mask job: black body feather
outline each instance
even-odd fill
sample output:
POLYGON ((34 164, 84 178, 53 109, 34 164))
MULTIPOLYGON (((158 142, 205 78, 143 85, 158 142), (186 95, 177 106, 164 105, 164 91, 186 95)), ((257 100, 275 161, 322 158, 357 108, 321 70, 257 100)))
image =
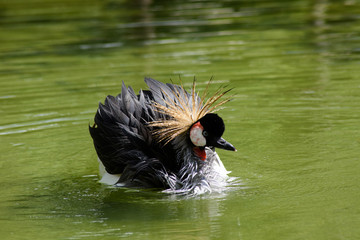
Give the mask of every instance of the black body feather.
POLYGON ((94 145, 99 158, 105 167, 106 171, 111 174, 122 174, 119 181, 128 185, 137 185, 147 187, 152 187, 169 188, 169 173, 176 173, 181 169, 176 159, 176 151, 169 145, 164 145, 156 141, 152 138, 151 129, 147 123, 160 118, 167 118, 162 114, 157 112, 152 105, 153 101, 161 102, 163 105, 161 89, 170 91, 169 86, 147 77, 146 82, 150 86, 150 91, 141 91, 136 95, 131 87, 127 88, 123 82, 121 94, 115 97, 111 96, 106 97, 104 104, 100 104, 97 112, 95 116, 95 123, 93 127, 89 127, 90 133, 93 139, 94 145))

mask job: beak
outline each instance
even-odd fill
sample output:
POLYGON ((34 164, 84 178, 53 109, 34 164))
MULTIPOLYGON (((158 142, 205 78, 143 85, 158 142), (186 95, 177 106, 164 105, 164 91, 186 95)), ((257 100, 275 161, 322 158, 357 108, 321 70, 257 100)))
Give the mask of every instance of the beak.
POLYGON ((215 142, 214 147, 224 149, 226 150, 237 151, 234 146, 221 137, 215 142))

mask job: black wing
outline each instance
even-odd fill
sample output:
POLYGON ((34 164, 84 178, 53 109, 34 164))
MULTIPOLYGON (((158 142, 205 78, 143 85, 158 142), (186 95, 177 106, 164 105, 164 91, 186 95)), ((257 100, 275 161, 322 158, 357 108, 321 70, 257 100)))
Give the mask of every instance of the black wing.
MULTIPOLYGON (((162 117, 165 117, 155 111, 151 104, 154 101, 158 100, 158 95, 159 91, 142 91, 137 96, 131 87, 127 88, 123 82, 122 91, 117 97, 109 96, 105 99, 104 105, 100 103, 95 118, 95 123, 93 127, 89 127, 90 133, 93 139, 94 145, 99 158, 104 165, 107 172, 113 174, 122 174, 120 182, 136 183, 153 187, 163 187, 168 184, 165 176, 169 172, 176 172, 177 167, 176 154, 170 145, 163 146, 152 139, 151 132, 146 123, 162 117)), ((154 82, 161 83, 154 80, 154 82)))

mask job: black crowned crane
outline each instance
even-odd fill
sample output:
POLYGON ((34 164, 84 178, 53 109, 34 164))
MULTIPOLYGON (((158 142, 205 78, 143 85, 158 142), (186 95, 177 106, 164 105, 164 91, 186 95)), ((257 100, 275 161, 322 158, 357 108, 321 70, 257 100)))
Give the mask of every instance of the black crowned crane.
POLYGON ((168 192, 183 193, 200 193, 207 192, 224 187, 227 181, 228 173, 214 149, 219 148, 236 151, 232 145, 222 138, 225 128, 223 120, 213 112, 220 106, 227 102, 230 98, 222 99, 229 90, 220 89, 212 96, 205 100, 208 90, 208 85, 201 97, 195 92, 195 79, 190 93, 181 86, 170 84, 165 84, 150 78, 144 78, 150 90, 141 90, 137 96, 131 87, 126 87, 123 82, 121 94, 117 96, 107 96, 104 104, 100 104, 94 120, 94 125, 89 128, 103 173, 102 182, 121 186, 134 187, 161 188, 168 192))

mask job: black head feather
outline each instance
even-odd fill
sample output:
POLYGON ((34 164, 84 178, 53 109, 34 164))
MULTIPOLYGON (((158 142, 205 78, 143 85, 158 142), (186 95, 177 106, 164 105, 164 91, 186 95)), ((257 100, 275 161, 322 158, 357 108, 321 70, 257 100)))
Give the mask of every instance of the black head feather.
POLYGON ((199 120, 201 125, 205 128, 203 129, 206 130, 212 137, 219 138, 222 136, 225 130, 225 126, 223 121, 221 117, 214 113, 209 113, 207 114, 199 120))

